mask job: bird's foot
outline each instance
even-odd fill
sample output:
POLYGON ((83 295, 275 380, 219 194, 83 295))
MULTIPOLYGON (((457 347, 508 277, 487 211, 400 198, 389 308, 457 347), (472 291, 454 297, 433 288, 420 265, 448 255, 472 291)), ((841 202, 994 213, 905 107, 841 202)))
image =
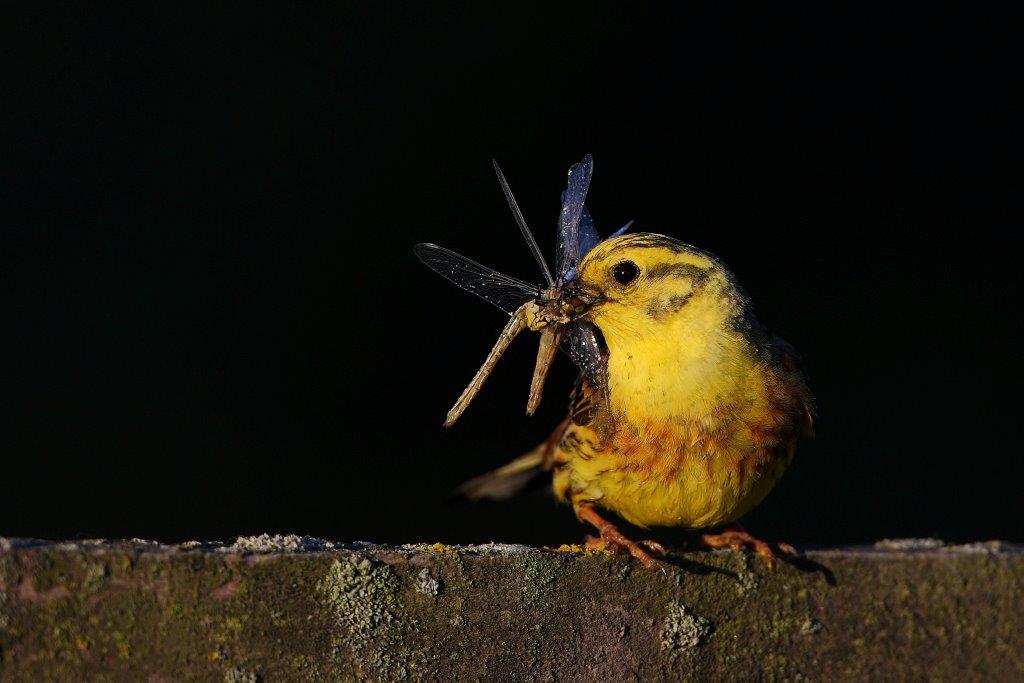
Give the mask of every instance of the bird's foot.
MULTIPOLYGON (((765 558, 769 568, 774 567, 776 553, 768 543, 754 537, 737 524, 731 524, 717 534, 700 534, 700 543, 704 546, 711 549, 728 548, 736 550, 749 550, 765 558)), ((779 554, 795 557, 800 554, 793 546, 782 542, 774 544, 779 554)))
POLYGON ((653 568, 657 566, 657 561, 651 557, 651 553, 661 556, 666 554, 664 547, 652 540, 631 541, 612 526, 610 530, 605 531, 601 537, 585 536, 585 547, 594 550, 605 550, 614 554, 629 554, 638 560, 647 568, 653 568))
POLYGON ((580 517, 594 525, 600 533, 599 537, 586 536, 586 545, 587 549, 601 549, 617 554, 623 554, 627 553, 639 561, 645 567, 649 569, 657 567, 658 563, 649 553, 665 556, 666 551, 659 543, 649 540, 633 541, 622 534, 614 525, 600 517, 593 508, 580 508, 580 517))

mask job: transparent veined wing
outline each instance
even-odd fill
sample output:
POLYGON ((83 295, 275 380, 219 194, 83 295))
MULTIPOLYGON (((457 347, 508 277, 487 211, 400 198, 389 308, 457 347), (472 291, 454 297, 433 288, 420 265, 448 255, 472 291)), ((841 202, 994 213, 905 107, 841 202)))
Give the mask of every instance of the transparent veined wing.
POLYGON ((568 173, 568 187, 562 195, 562 206, 559 218, 558 232, 556 244, 556 264, 558 277, 562 278, 579 264, 580 256, 580 224, 584 203, 591 179, 593 165, 591 155, 586 155, 582 161, 572 166, 568 173))
POLYGON ((561 343, 561 347, 572 359, 593 387, 602 387, 604 383, 604 361, 601 346, 595 328, 591 323, 583 322, 575 322, 567 325, 561 343))
POLYGON ((588 209, 584 206, 582 209, 579 227, 579 253, 578 260, 582 260, 586 255, 590 251, 602 241, 597 231, 592 218, 588 209))
MULTIPOLYGON (((583 259, 589 251, 599 244, 602 240, 597 232, 591 216, 585 205, 581 213, 578 236, 579 248, 579 256, 575 259, 576 265, 572 266, 563 273, 560 273, 560 277, 563 282, 567 282, 575 278, 578 274, 578 265, 583 259)), ((563 193, 563 202, 565 197, 565 193, 563 193)))
POLYGON ((424 264, 459 287, 481 298, 511 315, 523 304, 539 297, 540 287, 503 274, 450 250, 431 243, 421 243, 414 246, 414 252, 424 264))
POLYGON ((596 330, 592 324, 584 322, 575 322, 568 325, 565 330, 561 346, 579 367, 589 387, 589 391, 581 395, 587 400, 573 406, 573 420, 577 420, 577 410, 583 410, 590 415, 585 422, 593 422, 601 439, 607 438, 614 430, 614 422, 610 408, 610 389, 607 376, 607 366, 596 330))

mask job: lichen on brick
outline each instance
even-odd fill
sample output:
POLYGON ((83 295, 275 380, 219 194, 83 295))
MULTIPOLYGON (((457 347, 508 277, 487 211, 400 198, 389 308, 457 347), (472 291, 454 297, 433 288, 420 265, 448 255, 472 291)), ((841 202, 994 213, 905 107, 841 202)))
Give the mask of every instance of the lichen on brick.
POLYGON ((942 549, 946 544, 941 539, 933 538, 902 538, 900 539, 883 539, 875 542, 874 547, 880 550, 891 550, 900 551, 942 549))
POLYGON ((820 622, 815 619, 809 617, 801 624, 800 631, 801 635, 814 635, 818 633, 822 630, 823 626, 820 622))
POLYGON ((712 624, 709 620, 693 613, 682 602, 676 601, 669 604, 668 613, 663 622, 660 634, 661 649, 675 652, 695 649, 711 635, 713 629, 712 624))
POLYGON ((109 572, 108 568, 104 562, 88 561, 83 561, 82 590, 90 593, 99 590, 106 578, 109 572))
POLYGON ((739 595, 745 595, 757 589, 759 582, 757 574, 747 569, 737 572, 737 590, 739 595))
POLYGON ((441 592, 441 583, 433 576, 428 568, 424 568, 419 571, 416 589, 420 594, 435 596, 441 592))
POLYGON ((347 554, 331 563, 327 574, 316 587, 337 622, 345 632, 335 639, 335 649, 347 645, 373 666, 376 677, 382 680, 401 680, 408 676, 409 652, 401 646, 402 630, 399 618, 402 607, 398 598, 401 582, 389 566, 347 554))
POLYGON ((258 536, 238 537, 233 544, 222 548, 224 552, 262 553, 281 552, 316 552, 333 549, 337 547, 335 543, 322 539, 308 536, 271 534, 264 533, 258 536))
POLYGON ((233 667, 224 672, 224 683, 259 683, 260 679, 259 675, 255 672, 237 667, 233 667))
MULTIPOLYGON (((510 576, 516 579, 520 588, 518 594, 526 605, 532 605, 542 602, 554 586, 557 575, 556 568, 550 560, 537 552, 521 553, 508 556, 507 560, 511 566, 510 576)), ((564 558, 558 558, 559 562, 564 558)))

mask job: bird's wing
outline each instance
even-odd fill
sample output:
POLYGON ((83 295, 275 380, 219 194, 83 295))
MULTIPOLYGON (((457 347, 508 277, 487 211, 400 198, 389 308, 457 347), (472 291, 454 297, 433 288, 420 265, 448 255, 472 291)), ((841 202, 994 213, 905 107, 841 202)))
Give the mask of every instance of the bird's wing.
POLYGON ((593 432, 600 442, 605 442, 613 436, 615 429, 615 423, 611 409, 607 384, 597 385, 592 384, 584 375, 580 375, 570 397, 569 420, 573 426, 582 427, 593 432))
POLYGON ((571 391, 569 405, 569 418, 574 425, 581 426, 589 426, 594 418, 596 410, 595 397, 595 391, 582 373, 578 378, 571 391))
POLYGON ((798 381, 802 390, 801 399, 804 416, 802 435, 806 437, 811 437, 816 433, 818 422, 818 412, 814 398, 806 384, 806 375, 803 365, 802 358, 793 346, 780 337, 773 335, 771 341, 772 353, 775 361, 798 381))

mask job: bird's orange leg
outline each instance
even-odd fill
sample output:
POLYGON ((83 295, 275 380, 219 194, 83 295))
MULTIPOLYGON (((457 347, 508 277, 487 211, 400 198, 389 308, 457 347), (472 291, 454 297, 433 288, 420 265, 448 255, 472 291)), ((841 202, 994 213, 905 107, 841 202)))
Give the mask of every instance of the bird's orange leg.
POLYGON ((597 539, 588 536, 587 547, 599 547, 615 553, 622 553, 627 552, 639 561, 647 568, 657 567, 657 563, 644 548, 658 555, 665 555, 665 549, 659 544, 653 541, 647 540, 635 542, 626 537, 612 524, 600 516, 592 506, 581 504, 575 506, 578 519, 591 523, 598 531, 601 537, 597 539))
MULTIPOLYGON (((769 567, 773 567, 776 555, 769 544, 752 536, 736 522, 727 526, 720 532, 716 534, 700 534, 700 541, 703 545, 711 549, 726 548, 737 550, 751 550, 756 554, 766 558, 769 567)), ((786 543, 777 543, 777 547, 784 554, 798 556, 796 549, 786 543)))

